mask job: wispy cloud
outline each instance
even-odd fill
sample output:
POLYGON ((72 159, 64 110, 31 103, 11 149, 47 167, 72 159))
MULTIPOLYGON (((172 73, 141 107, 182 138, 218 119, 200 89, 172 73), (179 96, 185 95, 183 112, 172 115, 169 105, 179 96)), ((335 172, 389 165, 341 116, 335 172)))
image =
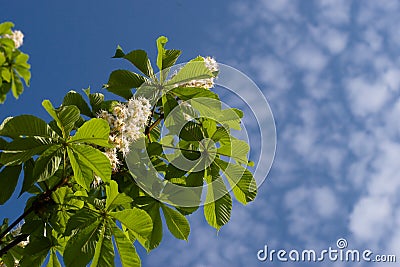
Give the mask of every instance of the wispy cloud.
MULTIPOLYGON (((233 4, 230 10, 235 22, 229 35, 237 45, 232 50, 226 47, 225 58, 243 71, 249 73, 262 88, 272 107, 277 124, 278 140, 276 159, 270 175, 260 190, 260 194, 254 203, 244 209, 237 204, 233 210, 232 221, 222 229, 218 237, 214 236, 198 215, 193 217, 194 226, 189 244, 175 246, 174 251, 183 251, 178 263, 172 261, 174 256, 163 250, 156 252, 149 266, 155 266, 164 259, 171 266, 240 266, 257 264, 255 253, 266 243, 271 247, 302 248, 332 246, 338 237, 348 237, 350 247, 370 247, 381 253, 396 253, 400 258, 400 181, 399 177, 400 169, 398 161, 400 153, 400 62, 399 1, 355 1, 339 0, 303 1, 276 1, 258 0, 249 2, 238 1, 233 4)), ((335 266, 350 266, 337 262, 335 266)))

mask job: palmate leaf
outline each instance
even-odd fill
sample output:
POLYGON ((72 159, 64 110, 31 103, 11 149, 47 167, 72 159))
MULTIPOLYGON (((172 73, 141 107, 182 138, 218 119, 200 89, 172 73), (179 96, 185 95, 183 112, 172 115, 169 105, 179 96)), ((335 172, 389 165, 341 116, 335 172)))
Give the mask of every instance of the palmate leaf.
POLYGON ((195 98, 203 97, 204 98, 209 98, 217 100, 219 100, 219 98, 217 94, 205 88, 191 87, 178 87, 171 89, 169 92, 179 97, 179 99, 186 101, 195 98))
POLYGON ((254 200, 256 196, 257 192, 257 187, 256 182, 251 172, 242 166, 238 164, 231 164, 217 158, 214 163, 217 168, 221 169, 228 181, 237 200, 242 204, 246 204, 254 200))
POLYGON ((146 239, 147 239, 153 228, 153 224, 150 216, 144 211, 140 209, 136 208, 130 209, 125 209, 121 211, 113 212, 108 213, 114 218, 119 221, 130 230, 133 232, 136 237, 140 237, 146 239))
POLYGON ((49 138, 33 137, 29 137, 25 138, 15 138, 12 142, 8 143, 6 147, 0 157, 0 163, 7 165, 13 165, 20 164, 30 159, 32 156, 41 154, 44 151, 53 145, 54 139, 49 138))
POLYGON ((11 28, 14 27, 14 23, 10 22, 4 22, 0 24, 0 35, 9 34, 11 34, 12 33, 11 28))
POLYGON ((226 144, 222 144, 217 150, 217 153, 220 155, 227 156, 232 158, 238 163, 247 164, 248 160, 247 156, 249 152, 250 148, 248 144, 245 141, 237 139, 231 136, 230 139, 230 143, 226 144))
POLYGON ((166 86, 170 86, 187 82, 194 80, 205 79, 214 77, 213 73, 207 68, 203 60, 194 59, 189 62, 182 67, 175 76, 172 77, 166 84, 166 86))
POLYGON ((115 94, 123 97, 127 99, 131 98, 133 95, 131 91, 134 88, 138 88, 147 80, 143 76, 127 70, 114 70, 110 75, 106 88, 109 91, 115 94))
POLYGON ((208 185, 206 197, 206 203, 204 206, 204 215, 209 225, 217 229, 218 230, 230 220, 231 211, 232 207, 232 200, 230 195, 225 186, 224 182, 218 174, 219 170, 212 170, 212 173, 207 175, 206 179, 208 185))
POLYGON ((141 262, 135 248, 132 243, 129 239, 120 228, 118 228, 115 224, 111 224, 111 222, 109 222, 111 226, 111 230, 112 234, 114 237, 116 247, 123 267, 139 267, 141 266, 141 262))
POLYGON ((104 95, 100 93, 90 93, 90 87, 86 89, 83 89, 84 93, 86 94, 89 99, 90 105, 91 105, 93 114, 97 113, 101 108, 101 104, 103 103, 104 99, 104 95))
POLYGON ((19 175, 21 171, 21 165, 16 165, 18 166, 12 166, 4 167, 0 173, 0 187, 2 191, 1 190, 0 199, 0 205, 2 205, 10 198, 14 191, 18 181, 19 175))
POLYGON ((150 78, 154 78, 154 72, 147 54, 144 50, 136 50, 132 51, 127 54, 123 53, 121 48, 119 46, 115 55, 114 58, 123 58, 129 61, 130 62, 144 74, 150 78))
POLYGON ((62 106, 59 110, 55 110, 53 106, 49 100, 43 100, 42 105, 51 116, 57 123, 57 126, 61 129, 64 139, 68 137, 70 132, 74 127, 76 122, 77 122, 80 117, 80 113, 79 109, 75 106, 62 106))
POLYGON ((110 128, 106 120, 98 118, 94 118, 84 123, 80 128, 79 128, 74 136, 70 139, 69 143, 83 143, 96 145, 104 147, 112 147, 112 145, 108 143, 110 128))
POLYGON ((63 106, 68 106, 72 105, 77 106, 80 111, 80 113, 89 117, 93 116, 92 115, 92 113, 88 105, 84 99, 83 99, 82 95, 72 90, 65 95, 65 96, 63 100, 63 106))
POLYGON ((51 146, 44 151, 36 161, 33 171, 33 176, 36 181, 40 182, 45 180, 52 176, 57 170, 61 162, 62 158, 62 152, 61 150, 62 146, 61 144, 57 144, 51 146))
MULTIPOLYGON (((92 262, 90 266, 93 267, 113 267, 114 265, 114 249, 111 237, 111 231, 109 223, 109 221, 104 219, 99 230, 99 238, 96 244, 95 253, 92 262)), ((114 221, 111 223, 115 225, 114 221)))
POLYGON ((123 193, 119 193, 118 190, 118 185, 116 181, 112 180, 111 179, 110 184, 110 185, 106 187, 106 194, 107 196, 105 209, 107 210, 111 210, 113 208, 117 206, 131 203, 133 201, 131 197, 128 196, 123 193))
POLYGON ((180 50, 170 49, 166 49, 163 58, 162 63, 163 69, 165 69, 173 66, 174 65, 181 54, 181 52, 180 50))
POLYGON ((102 225, 100 219, 80 230, 70 238, 66 246, 63 254, 64 260, 66 267, 75 267, 86 266, 94 256, 96 248, 96 244, 99 239, 100 231, 102 225))
POLYGON ((105 182, 109 182, 111 177, 111 165, 109 159, 100 151, 88 145, 80 144, 71 144, 67 149, 68 154, 74 174, 75 179, 79 185, 88 190, 90 189, 90 184, 93 180, 93 172, 98 176, 105 182))
POLYGON ((190 233, 190 228, 189 223, 186 218, 182 214, 175 210, 170 208, 164 204, 161 204, 161 208, 162 208, 166 223, 169 230, 175 237, 179 239, 188 240, 188 237, 190 233))
POLYGON ((11 84, 11 88, 13 95, 17 100, 20 94, 21 95, 23 92, 23 85, 20 79, 18 74, 17 74, 14 69, 12 72, 11 84))
POLYGON ((57 206, 57 211, 53 213, 50 219, 53 228, 59 232, 64 233, 68 222, 70 218, 74 213, 76 211, 84 207, 84 201, 74 198, 73 190, 68 187, 61 187, 56 190, 51 196, 53 200, 57 206))
POLYGON ((35 181, 35 177, 33 175, 33 171, 35 163, 33 159, 32 158, 25 162, 23 166, 24 176, 23 182, 21 190, 19 194, 19 198, 24 192, 27 192, 31 188, 35 181))
POLYGON ((168 38, 164 36, 161 36, 156 40, 158 52, 157 59, 156 63, 160 71, 164 69, 163 64, 163 59, 165 56, 165 48, 164 48, 167 42, 168 42, 168 38))
POLYGON ((148 238, 142 238, 138 237, 138 241, 145 247, 148 252, 153 249, 157 247, 158 247, 161 242, 163 234, 163 227, 161 218, 160 213, 160 204, 154 200, 151 200, 151 204, 146 207, 145 208, 146 212, 148 213, 151 218, 153 225, 151 233, 150 233, 148 238))
POLYGON ((23 267, 38 267, 42 266, 43 263, 46 258, 47 255, 52 246, 52 244, 48 237, 40 236, 42 237, 38 237, 30 238, 29 243, 25 248, 23 253, 24 255, 21 261, 20 262, 20 266, 23 267))
POLYGON ((49 260, 47 265, 45 266, 48 267, 61 267, 61 265, 57 256, 56 251, 53 247, 50 252, 49 260))
POLYGON ((50 127, 46 122, 34 116, 30 115, 22 115, 9 119, 0 129, 0 135, 12 138, 15 138, 23 136, 36 137, 46 137, 55 138, 58 136, 50 127))
POLYGON ((87 227, 92 224, 97 223, 99 216, 97 213, 90 209, 79 209, 75 214, 71 216, 67 223, 66 229, 64 233, 66 235, 70 235, 72 234, 74 230, 81 230, 87 227))

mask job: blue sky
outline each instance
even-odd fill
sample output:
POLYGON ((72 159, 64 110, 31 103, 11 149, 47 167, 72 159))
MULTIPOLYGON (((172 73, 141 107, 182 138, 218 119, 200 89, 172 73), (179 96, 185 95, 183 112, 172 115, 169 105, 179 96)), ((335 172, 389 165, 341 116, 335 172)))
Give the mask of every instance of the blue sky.
MULTIPOLYGON (((323 249, 334 246, 338 238, 346 238, 351 249, 370 249, 379 254, 395 254, 400 261, 400 166, 399 162, 400 148, 400 48, 400 2, 387 0, 375 1, 326 0, 314 1, 279 0, 229 1, 151 1, 151 6, 143 1, 70 1, 66 4, 60 1, 8 1, 1 4, 0 21, 11 20, 25 33, 24 45, 20 48, 31 55, 32 73, 32 84, 17 101, 9 97, 4 105, 0 106, 0 119, 13 115, 29 113, 49 119, 40 105, 44 97, 59 105, 63 95, 71 89, 79 90, 91 86, 92 90, 99 91, 113 69, 129 66, 111 58, 118 43, 127 51, 140 48, 147 50, 153 59, 155 55, 155 38, 165 34, 170 40, 168 47, 183 50, 182 62, 198 55, 212 55, 219 61, 241 70, 256 82, 268 100, 276 120, 277 132, 277 149, 274 164, 255 201, 245 208, 234 202, 232 219, 218 234, 206 224, 201 212, 190 217, 192 231, 188 243, 174 239, 167 232, 160 247, 148 254, 140 250, 144 266, 264 266, 272 263, 258 261, 255 253, 266 245, 274 249, 323 249)), ((24 201, 15 199, 5 207, 0 207, 1 216, 17 217, 24 201)), ((354 264, 327 262, 322 266, 359 266, 354 264)), ((299 266, 296 264, 274 262, 273 266, 299 266)))

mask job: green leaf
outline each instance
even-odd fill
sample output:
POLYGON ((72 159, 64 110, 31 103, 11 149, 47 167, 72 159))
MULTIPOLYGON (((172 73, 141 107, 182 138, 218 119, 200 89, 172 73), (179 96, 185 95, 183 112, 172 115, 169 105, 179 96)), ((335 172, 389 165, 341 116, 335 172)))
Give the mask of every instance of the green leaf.
POLYGON ((8 34, 12 34, 11 28, 14 27, 14 23, 10 22, 4 22, 0 24, 0 35, 8 34))
POLYGON ((20 79, 17 74, 13 71, 12 73, 12 77, 11 88, 13 95, 17 100, 20 94, 21 95, 23 92, 23 85, 20 79))
POLYGON ((99 215, 95 212, 92 210, 85 209, 81 209, 71 216, 67 223, 66 229, 64 234, 68 236, 69 235, 71 235, 74 230, 81 230, 93 224, 94 224, 98 223, 99 215))
POLYGON ((114 265, 114 250, 112 242, 110 226, 108 226, 108 221, 104 221, 102 224, 101 228, 99 230, 99 239, 96 245, 94 257, 91 264, 91 267, 109 267, 109 266, 113 267, 114 265))
MULTIPOLYGON (((11 78, 11 73, 9 69, 4 67, 1 70, 1 75, 4 81, 9 82, 10 82, 12 77, 11 78)), ((0 54, 3 55, 1 52, 0 54)))
POLYGON ((79 155, 74 152, 75 151, 67 147, 67 151, 68 155, 74 174, 74 178, 77 183, 85 189, 89 191, 90 189, 90 185, 94 178, 93 173, 93 172, 85 163, 80 160, 79 155))
POLYGON ((19 195, 20 196, 31 188, 35 181, 35 177, 33 175, 34 164, 35 164, 33 159, 29 159, 29 160, 25 162, 23 167, 24 173, 24 178, 22 187, 21 191, 19 195))
POLYGON ((165 51, 162 63, 163 69, 169 68, 170 67, 174 65, 181 54, 181 52, 180 50, 170 49, 165 50, 165 51))
POLYGON ((65 247, 64 254, 63 252, 65 267, 75 267, 86 266, 92 259, 95 253, 96 248, 96 244, 99 238, 101 225, 99 220, 95 222, 80 230, 70 238, 65 247))
POLYGON ((89 99, 90 104, 92 108, 92 110, 94 114, 99 111, 100 107, 104 100, 104 95, 100 93, 90 93, 90 87, 88 88, 83 90, 89 99))
POLYGON ((62 155, 61 151, 62 145, 53 145, 50 147, 42 153, 40 157, 36 160, 35 166, 33 171, 33 175, 38 182, 44 181, 45 180, 52 176, 57 170, 60 164, 62 159, 62 155))
POLYGON ((46 258, 47 255, 52 246, 51 241, 46 237, 42 236, 40 237, 30 238, 30 240, 29 244, 25 247, 24 252, 24 256, 21 261, 20 264, 21 267, 38 267, 42 266, 43 263, 46 258))
MULTIPOLYGON (((6 57, 5 56, 1 51, 0 54, 0 66, 2 66, 6 61, 6 57)), ((6 68, 3 69, 8 70, 6 68)), ((1 71, 0 73, 1 75, 1 71)))
POLYGON ((238 163, 247 164, 248 160, 247 156, 249 152, 250 148, 248 144, 245 141, 234 138, 235 137, 230 137, 230 143, 221 145, 217 150, 217 153, 220 155, 231 157, 238 163))
POLYGON ((106 88, 109 91, 115 94, 123 97, 126 99, 130 99, 133 95, 131 91, 134 88, 138 88, 145 82, 145 78, 142 76, 133 72, 126 70, 114 70, 110 75, 106 88))
POLYGON ((129 61, 135 66, 144 74, 149 77, 152 78, 154 77, 154 72, 147 54, 144 50, 135 50, 123 56, 123 58, 128 60, 129 61))
POLYGON ((127 267, 139 267, 141 266, 141 262, 135 248, 132 243, 122 230, 118 228, 115 224, 113 226, 110 221, 111 226, 111 230, 114 237, 117 250, 119 254, 122 265, 122 266, 127 267))
POLYGON ((48 125, 46 122, 34 116, 30 115, 22 115, 9 119, 0 130, 0 135, 10 137, 15 138, 23 136, 40 137, 56 137, 57 135, 48 125))
POLYGON ((231 211, 232 207, 232 200, 230 195, 226 188, 224 183, 222 179, 218 175, 218 171, 212 175, 215 177, 211 178, 211 175, 208 176, 207 181, 208 185, 206 199, 206 203, 204 206, 204 215, 209 225, 217 229, 218 230, 230 220, 231 211))
MULTIPOLYGON (((168 116, 170 112, 174 110, 174 108, 178 106, 178 103, 176 99, 170 94, 163 94, 162 98, 162 102, 163 106, 164 116, 166 117, 168 116)), ((181 114, 176 114, 178 113, 177 111, 174 115, 174 117, 181 114)))
POLYGON ((0 205, 2 205, 10 198, 14 191, 17 184, 18 180, 21 170, 21 165, 16 165, 18 166, 11 166, 3 168, 3 169, 0 173, 0 186, 1 190, 0 199, 0 205))
POLYGON ((61 107, 59 111, 55 110, 53 106, 49 100, 43 100, 42 105, 57 123, 58 127, 62 130, 63 136, 65 138, 69 137, 69 133, 74 127, 75 123, 80 117, 80 113, 79 109, 75 106, 69 106, 61 107))
POLYGON ((30 159, 32 156, 41 154, 45 150, 52 146, 53 139, 36 137, 30 137, 26 138, 16 138, 12 142, 7 144, 7 147, 3 151, 0 157, 0 163, 8 165, 13 165, 20 164, 30 159))
POLYGON ((105 155, 99 150, 92 147, 88 145, 79 144, 72 144, 70 146, 78 157, 79 161, 85 165, 89 168, 98 176, 105 182, 109 182, 111 178, 111 165, 109 160, 106 155, 105 155))
POLYGON ((63 100, 63 106, 68 106, 72 105, 77 106, 80 111, 80 113, 89 117, 93 116, 92 115, 92 113, 88 105, 84 99, 83 99, 82 95, 72 90, 65 95, 65 96, 63 100))
POLYGON ((250 171, 245 168, 241 165, 228 163, 217 158, 214 163, 219 168, 222 170, 230 185, 237 200, 244 205, 254 200, 256 196, 257 192, 257 186, 254 178, 250 171))
POLYGON ((114 207, 120 205, 128 204, 132 202, 134 200, 128 196, 123 193, 119 193, 118 190, 118 185, 116 181, 112 180, 111 179, 110 184, 110 185, 106 187, 106 193, 107 197, 106 202, 106 210, 110 210, 114 207))
POLYGON ((140 209, 136 208, 126 209, 121 211, 115 212, 110 213, 111 216, 119 221, 134 233, 136 237, 141 237, 147 239, 153 228, 153 224, 150 216, 144 211, 140 209))
POLYGON ((106 120, 98 118, 94 118, 88 121, 87 121, 79 128, 74 136, 70 139, 69 143, 84 143, 96 145, 104 147, 113 147, 108 141, 109 140, 110 128, 106 120))
POLYGON ((65 231, 70 218, 73 216, 75 211, 82 209, 84 205, 83 201, 75 198, 72 189, 68 187, 59 187, 56 191, 52 193, 51 197, 57 206, 57 211, 53 213, 50 219, 50 223, 55 230, 61 233, 65 231))
POLYGON ((158 247, 161 242, 163 234, 163 227, 161 218, 160 213, 160 204, 153 199, 152 198, 152 203, 147 207, 145 209, 151 218, 151 219, 153 223, 153 227, 148 239, 141 239, 139 236, 138 240, 146 249, 148 252, 153 249, 157 247, 158 247))
POLYGON ((27 68, 17 65, 15 66, 14 67, 15 72, 16 71, 18 75, 24 79, 26 85, 28 86, 30 85, 31 73, 27 68))
POLYGON ((186 218, 182 214, 175 210, 170 208, 162 203, 161 207, 163 211, 165 219, 167 226, 170 231, 175 237, 179 239, 188 240, 188 237, 190 233, 190 228, 189 223, 186 218))
POLYGON ((209 98, 217 100, 219 100, 219 98, 217 94, 205 88, 189 87, 177 87, 175 88, 170 90, 169 92, 170 92, 177 96, 182 100, 186 101, 195 98, 203 97, 205 98, 209 98))
POLYGON ((14 58, 14 64, 19 66, 25 68, 29 69, 30 67, 30 66, 27 62, 29 58, 29 55, 26 54, 19 51, 18 55, 14 58))
POLYGON ((61 265, 56 254, 56 250, 55 249, 51 249, 49 260, 47 265, 45 266, 48 267, 61 267, 61 265))
POLYGON ((118 45, 114 56, 112 57, 115 58, 121 58, 125 56, 125 54, 122 49, 120 45, 118 45))
POLYGON ((157 40, 157 46, 158 52, 157 61, 157 65, 160 71, 164 69, 163 64, 163 59, 165 56, 165 46, 168 41, 168 38, 164 36, 160 36, 157 40))
POLYGON ((194 80, 205 79, 214 77, 213 73, 207 68, 203 60, 201 61, 196 60, 192 60, 186 64, 179 70, 177 74, 170 79, 166 84, 168 86, 179 84, 187 82, 194 80))

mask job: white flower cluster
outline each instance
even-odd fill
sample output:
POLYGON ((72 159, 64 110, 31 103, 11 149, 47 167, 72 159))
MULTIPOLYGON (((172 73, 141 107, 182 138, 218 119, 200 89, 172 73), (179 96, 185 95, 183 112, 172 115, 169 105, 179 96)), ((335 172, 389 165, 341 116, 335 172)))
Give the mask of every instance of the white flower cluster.
MULTIPOLYGON (((21 234, 22 227, 24 223, 23 221, 22 223, 20 223, 13 229, 12 229, 10 233, 15 237, 21 234)), ((25 247, 29 244, 29 236, 28 236, 26 241, 22 241, 17 245, 24 248, 25 247)))
POLYGON ((15 48, 19 48, 23 44, 23 40, 24 36, 22 32, 18 30, 15 31, 14 30, 12 34, 6 34, 1 38, 7 38, 13 40, 15 45, 15 48))
MULTIPOLYGON (((199 87, 209 89, 213 87, 214 87, 214 78, 212 77, 210 78, 197 80, 193 80, 189 82, 180 85, 178 86, 189 87, 199 87)), ((209 56, 208 56, 205 58, 203 57, 205 65, 211 72, 215 72, 219 71, 219 67, 215 59, 209 56)))
POLYGON ((128 154, 130 144, 136 141, 142 136, 144 127, 146 125, 151 114, 151 106, 148 100, 142 97, 132 98, 125 104, 119 104, 114 107, 112 113, 105 111, 100 111, 97 117, 104 119, 109 123, 111 131, 110 136, 110 141, 116 146, 111 149, 107 149, 104 153, 110 160, 113 170, 117 171, 120 164, 117 153, 119 150, 124 155, 128 154))

